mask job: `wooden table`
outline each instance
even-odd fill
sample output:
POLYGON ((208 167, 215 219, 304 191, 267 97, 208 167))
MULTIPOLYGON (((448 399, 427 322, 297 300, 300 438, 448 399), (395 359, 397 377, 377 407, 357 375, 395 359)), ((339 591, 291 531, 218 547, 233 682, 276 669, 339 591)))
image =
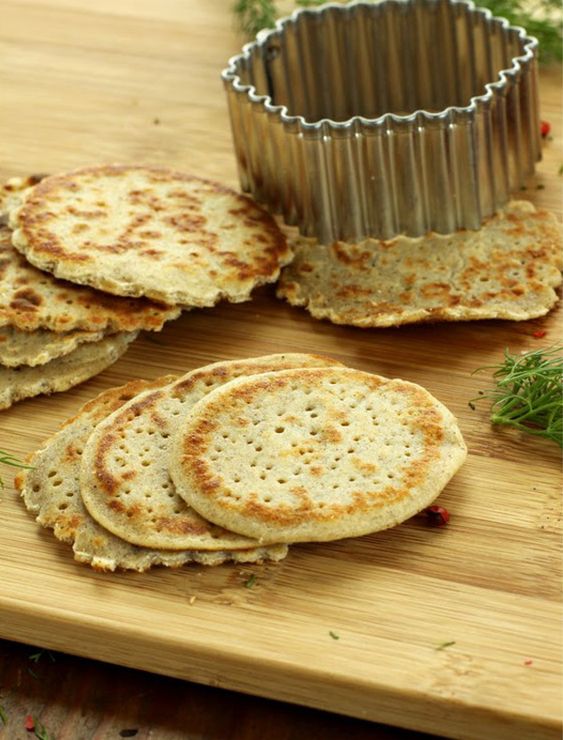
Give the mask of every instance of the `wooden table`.
MULTIPOLYGON (((454 737, 554 739, 559 736, 560 636, 560 559, 559 454, 553 444, 490 429, 485 407, 472 412, 466 402, 488 383, 487 377, 471 378, 472 369, 497 361, 505 345, 516 351, 539 346, 533 331, 546 329, 546 344, 561 338, 556 310, 544 319, 524 323, 486 322, 367 331, 332 326, 275 300, 271 289, 262 289, 251 303, 189 313, 157 335, 139 340, 115 367, 69 393, 19 404, 0 418, 0 447, 21 455, 35 448, 67 416, 101 390, 131 378, 187 370, 210 361, 281 351, 316 351, 330 354, 358 368, 406 378, 425 385, 456 413, 470 449, 470 459, 440 499, 453 513, 449 527, 431 532, 417 519, 378 537, 294 549, 285 563, 259 571, 256 593, 240 587, 246 569, 219 568, 196 579, 200 570, 150 574, 139 579, 95 574, 73 564, 67 549, 36 528, 8 485, 0 506, 0 637, 270 697, 365 717, 370 723, 55 653, 51 654, 20 644, 0 641, 0 703, 7 715, 3 737, 19 740, 29 736, 23 725, 25 714, 35 714, 57 740, 108 739, 137 728, 136 738, 239 740, 414 738, 418 733, 384 727, 373 720, 454 737), (95 611, 106 600, 120 610, 119 594, 127 593, 156 619, 160 594, 179 609, 183 598, 197 592, 199 601, 178 612, 189 626, 232 618, 232 641, 218 633, 205 654, 195 643, 182 667, 174 659, 182 639, 170 628, 159 653, 127 620, 122 624, 123 643, 95 611), (286 659, 268 654, 268 618, 286 644, 286 659), (258 618, 264 644, 242 622, 258 618), (90 614, 72 610, 88 594, 90 614), (63 579, 69 590, 48 591, 63 579), (328 631, 338 628, 341 640, 330 640, 328 631), (454 641, 450 648, 435 650, 445 641, 454 641), (361 602, 368 593, 372 608, 361 602)), ((236 186, 236 171, 219 71, 242 43, 233 30, 229 0, 4 0, 0 33, 2 101, 0 116, 1 176, 57 171, 99 161, 164 163, 236 186)), ((543 116, 555 127, 536 177, 522 196, 561 212, 559 69, 542 75, 543 116)))
POLYGON ((7 740, 26 740, 34 735, 23 728, 27 715, 37 718, 49 733, 48 740, 116 740, 126 735, 140 740, 343 740, 430 740, 430 736, 307 708, 264 699, 98 662, 0 640, 0 705, 5 712, 7 723, 0 735, 7 740), (119 734, 125 730, 132 730, 129 735, 119 734))

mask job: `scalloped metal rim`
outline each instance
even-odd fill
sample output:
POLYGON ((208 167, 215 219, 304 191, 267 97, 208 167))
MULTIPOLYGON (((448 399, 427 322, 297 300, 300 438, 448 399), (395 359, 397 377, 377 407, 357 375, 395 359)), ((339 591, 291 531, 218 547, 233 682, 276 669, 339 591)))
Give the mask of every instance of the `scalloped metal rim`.
MULTIPOLYGON (((229 58, 227 67, 222 72, 222 79, 230 81, 237 91, 247 92, 252 102, 261 102, 269 112, 280 114, 283 122, 290 123, 297 122, 304 127, 319 127, 325 123, 337 129, 349 127, 356 121, 366 124, 381 123, 388 119, 398 122, 409 122, 421 115, 429 119, 438 120, 445 117, 452 111, 460 113, 470 113, 478 103, 485 103, 491 100, 494 91, 503 87, 506 83, 505 77, 515 77, 521 69, 521 63, 531 61, 538 46, 537 39, 528 35, 522 27, 512 26, 507 19, 493 15, 490 10, 477 7, 472 0, 455 0, 456 4, 466 6, 470 11, 480 14, 488 20, 498 21, 504 29, 518 32, 526 53, 514 58, 510 68, 500 70, 498 75, 501 79, 485 84, 486 94, 471 97, 469 106, 450 106, 437 113, 431 113, 421 108, 408 115, 399 115, 388 113, 376 118, 370 119, 359 116, 354 116, 345 121, 337 122, 327 118, 323 118, 313 122, 308 121, 302 116, 288 114, 286 106, 272 104, 270 96, 257 94, 254 86, 242 84, 235 68, 241 58, 249 58, 253 48, 265 44, 271 37, 284 32, 285 26, 296 22, 299 16, 303 14, 319 13, 333 8, 342 10, 356 5, 369 5, 374 4, 361 0, 344 6, 339 3, 325 3, 317 9, 302 8, 293 12, 290 16, 277 20, 274 28, 259 32, 255 40, 244 45, 241 53, 229 58)), ((386 0, 387 2, 400 4, 402 0, 386 0)))
MULTIPOLYGON (((339 239, 355 242, 369 236, 387 239, 402 233, 416 237, 431 230, 446 233, 462 228, 474 229, 508 201, 511 191, 522 185, 540 157, 536 62, 538 42, 522 28, 475 5, 471 0, 444 0, 453 19, 456 6, 464 9, 466 19, 477 14, 487 26, 495 25, 524 51, 511 59, 511 65, 496 72, 497 78, 483 84, 485 92, 470 97, 467 106, 453 105, 431 112, 421 107, 406 114, 387 112, 372 119, 358 114, 338 122, 327 117, 311 120, 304 115, 290 113, 286 104, 274 104, 270 95, 258 93, 255 86, 241 82, 240 67, 251 66, 253 54, 274 39, 281 37, 289 26, 298 24, 301 16, 351 12, 358 7, 366 9, 385 6, 408 6, 414 10, 416 0, 386 0, 376 3, 360 0, 347 4, 330 2, 314 9, 304 7, 277 21, 273 29, 262 31, 236 55, 230 58, 221 75, 228 96, 232 127, 242 189, 250 192, 271 210, 282 214, 287 223, 298 226, 302 234, 316 237, 326 243, 339 239), (361 160, 366 151, 358 146, 353 154, 332 149, 330 132, 350 133, 349 140, 359 131, 415 125, 422 129, 434 123, 445 129, 452 120, 476 124, 486 108, 503 105, 504 109, 496 120, 497 128, 481 135, 479 143, 467 136, 461 145, 443 144, 442 161, 456 158, 463 147, 464 154, 453 164, 440 183, 428 177, 420 160, 409 162, 413 183, 407 185, 380 161, 376 179, 373 175, 373 165, 361 160), (304 149, 300 137, 316 133, 323 135, 324 141, 318 143, 316 152, 304 149), (274 139, 274 121, 282 124, 286 143, 292 151, 285 152, 274 139), (359 193, 362 204, 350 200, 342 204, 337 201, 346 189, 359 193), (290 172, 289 160, 305 174, 299 183, 290 172), (424 202, 414 216, 406 213, 418 198, 424 202), (307 172, 313 166, 322 182, 314 182, 307 172), (389 193, 375 193, 375 178, 379 189, 391 188, 389 193), (485 162, 483 152, 486 148, 491 162, 485 162), (502 154, 492 156, 493 149, 502 149, 502 154), (262 140, 261 150, 251 140, 262 140), (244 130, 244 136, 237 128, 236 119, 244 130), (260 112, 270 114, 260 121, 260 112), (286 182, 281 179, 280 171, 285 172, 286 182), (526 97, 526 109, 519 98, 526 97), (445 215, 437 212, 444 205, 445 215), (244 101, 252 105, 247 110, 244 101)), ((403 158, 395 161, 395 171, 405 167, 403 158)), ((390 147, 385 155, 391 163, 396 154, 390 147)))

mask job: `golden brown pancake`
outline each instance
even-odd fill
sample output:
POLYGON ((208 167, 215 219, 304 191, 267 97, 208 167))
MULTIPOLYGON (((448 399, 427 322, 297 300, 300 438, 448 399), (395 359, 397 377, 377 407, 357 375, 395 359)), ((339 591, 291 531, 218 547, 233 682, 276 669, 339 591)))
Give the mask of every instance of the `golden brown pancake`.
POLYGON ((16 368, 0 367, 0 409, 4 409, 23 399, 43 394, 64 391, 96 375, 117 361, 136 337, 136 332, 127 333, 123 332, 107 336, 96 342, 82 344, 67 355, 54 359, 43 365, 32 367, 22 365, 16 368))
POLYGON ((143 296, 169 304, 188 306, 212 306, 222 298, 236 302, 247 300, 254 286, 276 281, 280 268, 292 258, 285 238, 270 215, 251 200, 217 183, 160 167, 102 165, 46 178, 25 193, 21 204, 10 202, 10 226, 15 229, 12 243, 32 264, 61 278, 123 296, 143 296))
POLYGON ((367 534, 396 525, 430 505, 465 460, 467 450, 453 414, 426 390, 410 382, 388 379, 352 369, 328 367, 292 369, 239 378, 205 395, 179 424, 170 450, 170 473, 178 494, 206 519, 262 543, 275 542, 323 541, 367 534))
POLYGON ((105 332, 88 332, 79 330, 59 333, 46 330, 38 330, 31 332, 25 332, 10 326, 0 328, 0 365, 7 367, 17 367, 22 365, 33 366, 45 364, 52 360, 70 353, 82 343, 100 341, 103 337, 105 332))
POLYGON ((361 327, 383 327, 430 321, 455 321, 481 319, 498 319, 524 320, 545 315, 557 302, 556 287, 560 284, 563 259, 561 228, 554 215, 544 210, 536 210, 532 204, 520 201, 509 204, 506 209, 484 223, 479 231, 460 231, 450 235, 431 234, 417 239, 401 236, 389 241, 367 240, 357 244, 338 242, 326 246, 300 236, 291 241, 295 256, 294 261, 283 271, 278 288, 278 296, 287 299, 292 305, 303 306, 316 318, 361 327))
POLYGON ((56 332, 85 331, 132 331, 142 329, 159 331, 166 321, 177 318, 181 312, 180 307, 169 306, 142 298, 123 298, 61 280, 32 266, 11 244, 11 232, 6 226, 0 226, 0 326, 12 326, 24 331, 44 329, 56 332))
POLYGON ((34 267, 11 245, 11 231, 7 227, 7 212, 20 206, 25 193, 46 176, 13 177, 0 188, 0 280, 2 287, 0 294, 0 326, 10 325, 24 331, 43 329, 59 332, 79 330, 92 331, 109 331, 160 330, 165 321, 178 317, 181 311, 178 307, 168 306, 143 299, 132 299, 118 298, 109 294, 56 279, 49 273, 41 271, 34 267))
POLYGON ((57 539, 73 544, 74 558, 99 570, 130 569, 143 572, 156 565, 176 567, 192 562, 201 564, 216 565, 227 561, 246 562, 281 559, 287 552, 287 546, 264 547, 232 552, 207 552, 191 550, 169 551, 138 547, 116 537, 98 524, 90 517, 82 502, 79 485, 80 464, 83 449, 92 430, 111 413, 143 391, 160 387, 173 381, 175 376, 167 376, 153 381, 135 380, 121 387, 109 389, 90 401, 36 452, 26 462, 33 468, 20 471, 16 478, 16 484, 28 509, 36 514, 36 521, 46 528, 52 528, 57 539))
MULTIPOLYGON (((176 492, 168 471, 171 438, 181 421, 198 401, 214 389, 240 376, 291 367, 338 365, 335 360, 304 354, 285 354, 221 362, 194 370, 167 386, 140 394, 99 424, 89 439, 83 454, 80 483, 83 501, 92 517, 115 535, 134 544, 151 548, 212 550, 243 549, 257 546, 256 541, 236 534, 211 524, 192 510, 176 492)), ((241 459, 240 465, 245 465, 245 459, 241 459)))

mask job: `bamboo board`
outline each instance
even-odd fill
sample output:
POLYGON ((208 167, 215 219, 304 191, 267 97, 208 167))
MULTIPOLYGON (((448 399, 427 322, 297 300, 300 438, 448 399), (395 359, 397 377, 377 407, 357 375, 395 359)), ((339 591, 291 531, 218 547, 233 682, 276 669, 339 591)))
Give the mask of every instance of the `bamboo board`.
MULTIPOLYGON (((530 323, 482 322, 369 331, 329 325, 275 300, 272 289, 262 289, 250 303, 191 312, 156 335, 140 338, 117 364, 94 379, 66 393, 20 403, 0 416, 0 446, 22 456, 34 449, 85 401, 107 388, 133 378, 185 371, 212 361, 285 351, 313 351, 330 355, 354 367, 421 383, 457 414, 471 453, 467 462, 439 499, 452 515, 448 527, 430 529, 420 517, 379 535, 327 544, 294 546, 287 560, 277 565, 159 570, 146 574, 98 574, 74 563, 68 549, 37 528, 8 483, 0 504, 0 637, 437 734, 462 738, 559 738, 561 725, 560 546, 560 460, 556 445, 491 429, 484 406, 473 412, 466 403, 489 384, 488 375, 470 376, 474 369, 498 361, 505 346, 516 352, 560 340, 560 311, 530 323), (253 589, 244 587, 251 572, 257 576, 253 589), (532 336, 540 327, 548 332, 542 341, 532 336)), ((241 43, 232 32, 229 5, 221 0, 100 0, 93 7, 78 0, 6 0, 0 37, 4 67, 0 139, 3 143, 1 176, 60 170, 99 161, 164 163, 236 185, 236 174, 219 71, 241 43)), ((555 126, 536 177, 523 196, 556 210, 561 208, 559 77, 556 71, 542 77, 543 116, 555 126)))

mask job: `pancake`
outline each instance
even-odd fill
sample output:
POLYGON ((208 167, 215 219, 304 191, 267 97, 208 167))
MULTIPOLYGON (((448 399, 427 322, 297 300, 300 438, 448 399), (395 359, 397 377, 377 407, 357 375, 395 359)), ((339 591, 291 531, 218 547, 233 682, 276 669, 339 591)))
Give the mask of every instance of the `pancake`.
MULTIPOLYGON (((0 294, 0 326, 11 325, 25 331, 44 329, 59 332, 79 330, 94 331, 109 331, 160 330, 165 322, 178 317, 182 309, 147 300, 120 298, 92 289, 56 279, 49 273, 43 272, 34 267, 12 246, 10 230, 5 223, 0 223, 0 279, 3 288, 0 294)), ((41 175, 24 178, 12 178, 0 188, 0 221, 7 220, 7 212, 20 206, 25 192, 45 178, 41 175)))
POLYGON ((561 283, 562 253, 561 228, 554 215, 523 201, 513 201, 503 211, 486 221, 479 231, 460 231, 448 236, 433 234, 416 239, 400 236, 390 241, 366 240, 357 244, 335 243, 325 247, 314 240, 298 237, 291 242, 295 255, 294 261, 282 273, 277 294, 294 306, 303 306, 316 318, 359 327, 386 327, 419 322, 488 319, 525 320, 545 315, 557 302, 556 287, 561 283))
POLYGON ((177 318, 182 310, 178 307, 165 305, 141 298, 123 298, 61 280, 32 266, 11 244, 11 231, 5 226, 0 225, 0 282, 2 286, 0 293, 0 326, 10 325, 24 331, 44 329, 56 332, 82 331, 132 331, 141 329, 159 331, 166 321, 177 318))
POLYGON ((301 368, 241 378, 215 390, 198 402, 179 425, 171 447, 169 470, 177 491, 196 511, 214 523, 261 542, 325 541, 363 535, 396 525, 425 508, 436 498, 466 458, 466 448, 453 414, 423 388, 401 380, 391 380, 348 368, 301 368))
POLYGON ((44 330, 29 332, 21 331, 13 327, 0 327, 0 365, 7 367, 16 367, 22 365, 33 366, 45 364, 56 358, 69 354, 82 343, 99 341, 104 335, 103 331, 97 332, 75 331, 60 333, 44 330))
POLYGON ((234 552, 162 551, 138 547, 121 540, 105 530, 90 517, 82 502, 79 487, 80 462, 83 448, 96 425, 114 411, 142 391, 160 387, 174 380, 174 375, 151 381, 135 380, 123 386, 107 390, 89 402, 35 453, 26 461, 33 468, 20 471, 16 477, 16 486, 20 491, 27 509, 36 515, 36 521, 44 527, 53 529, 56 539, 73 544, 74 558, 99 570, 129 569, 143 572, 156 565, 178 567, 190 562, 214 565, 228 561, 249 562, 270 559, 281 559, 287 551, 286 546, 266 547, 234 552))
POLYGON ((139 546, 167 549, 193 549, 206 550, 245 549, 258 545, 255 541, 211 524, 194 512, 176 492, 168 473, 170 440, 182 417, 189 413, 194 404, 215 388, 239 376, 292 367, 337 365, 337 361, 304 354, 288 354, 221 362, 194 370, 164 388, 145 392, 130 401, 98 425, 86 444, 82 458, 80 485, 83 501, 91 516, 105 528, 121 538, 139 546))
POLYGON ((9 203, 13 244, 32 264, 61 278, 123 296, 143 296, 169 304, 188 306, 212 306, 223 298, 236 302, 247 300, 254 286, 276 281, 281 266, 289 262, 291 255, 284 236, 271 216, 251 200, 219 184, 170 170, 156 167, 105 165, 47 177, 25 193, 21 204, 9 203))
POLYGON ((34 367, 21 366, 16 368, 0 367, 0 409, 7 408, 17 401, 42 394, 64 391, 89 379, 117 361, 137 335, 136 331, 129 333, 119 333, 106 337, 99 341, 80 345, 67 355, 52 360, 46 364, 34 367))

